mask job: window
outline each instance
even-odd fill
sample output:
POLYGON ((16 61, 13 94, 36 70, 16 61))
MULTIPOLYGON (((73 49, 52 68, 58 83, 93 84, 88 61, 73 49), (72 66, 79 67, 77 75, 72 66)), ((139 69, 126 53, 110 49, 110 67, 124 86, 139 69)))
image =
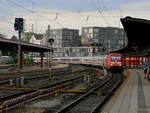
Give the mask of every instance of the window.
POLYGON ((90 38, 90 34, 85 35, 88 37, 86 38, 90 38))
POLYGON ((90 37, 93 38, 93 34, 90 34, 90 37))
POLYGON ((111 61, 121 61, 121 56, 111 56, 111 61))
POLYGON ((93 29, 91 29, 93 28, 89 29, 89 33, 93 33, 93 29))
POLYGON ((80 61, 80 59, 72 59, 72 61, 80 61))
POLYGON ((94 34, 94 37, 98 37, 100 35, 98 34, 94 34))
POLYGON ((115 29, 114 34, 118 34, 118 29, 115 29))
POLYGON ((84 33, 87 33, 89 31, 86 29, 84 29, 84 33))
POLYGON ((76 52, 80 52, 80 51, 77 47, 76 52))
POLYGON ((92 40, 96 43, 98 43, 98 39, 94 39, 92 40))
POLYGON ((99 29, 94 29, 94 33, 99 33, 99 29))

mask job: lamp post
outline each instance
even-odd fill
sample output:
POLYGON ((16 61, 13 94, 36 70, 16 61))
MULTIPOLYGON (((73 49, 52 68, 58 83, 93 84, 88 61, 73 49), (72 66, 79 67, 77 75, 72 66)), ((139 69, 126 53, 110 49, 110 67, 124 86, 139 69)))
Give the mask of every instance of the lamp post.
POLYGON ((49 44, 50 51, 49 54, 49 61, 48 59, 49 63, 48 61, 49 65, 49 71, 50 75, 49 77, 51 80, 52 76, 52 73, 51 75, 52 72, 51 73, 52 68, 52 56, 53 50, 52 49, 52 45, 54 41, 55 40, 51 38, 48 40, 49 44))

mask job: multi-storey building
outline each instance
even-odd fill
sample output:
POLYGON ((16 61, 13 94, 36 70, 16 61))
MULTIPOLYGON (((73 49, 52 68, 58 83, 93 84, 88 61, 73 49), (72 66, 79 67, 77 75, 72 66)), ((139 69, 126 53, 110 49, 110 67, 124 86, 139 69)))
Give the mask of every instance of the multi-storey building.
POLYGON ((90 45, 95 46, 97 45, 107 48, 108 51, 111 51, 116 50, 122 48, 127 44, 127 40, 124 30, 120 28, 110 27, 83 27, 82 29, 81 44, 82 45, 88 45, 88 46, 90 45))
POLYGON ((76 47, 80 46, 81 42, 80 41, 79 34, 79 30, 71 29, 64 28, 62 29, 55 29, 50 31, 50 38, 53 38, 54 40, 53 46, 54 48, 69 47, 76 47))

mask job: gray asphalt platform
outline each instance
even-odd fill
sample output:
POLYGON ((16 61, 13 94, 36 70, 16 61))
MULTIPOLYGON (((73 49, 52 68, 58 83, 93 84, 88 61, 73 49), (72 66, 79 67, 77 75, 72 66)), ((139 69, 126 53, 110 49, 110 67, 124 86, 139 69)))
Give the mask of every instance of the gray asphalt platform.
POLYGON ((150 81, 144 79, 144 74, 142 69, 129 69, 125 71, 126 75, 126 78, 122 85, 119 88, 112 97, 109 101, 104 107, 101 113, 150 113, 150 81))

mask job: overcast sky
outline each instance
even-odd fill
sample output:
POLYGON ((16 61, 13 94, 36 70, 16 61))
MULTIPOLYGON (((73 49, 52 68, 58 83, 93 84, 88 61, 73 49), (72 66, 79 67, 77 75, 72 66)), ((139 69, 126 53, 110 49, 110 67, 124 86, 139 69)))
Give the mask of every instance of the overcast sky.
POLYGON ((50 24, 52 29, 53 28, 63 28, 63 27, 79 29, 82 27, 87 26, 108 26, 121 27, 121 23, 119 22, 121 17, 130 16, 141 18, 150 19, 149 13, 150 9, 150 0, 0 0, 0 33, 2 33, 8 36, 9 37, 14 34, 16 34, 16 33, 13 29, 14 18, 17 17, 21 17, 25 18, 26 22, 26 31, 31 31, 31 25, 34 24, 34 31, 40 33, 44 33, 45 30, 48 24, 50 24), (100 13, 102 14, 98 13, 97 9, 102 12, 100 13))

